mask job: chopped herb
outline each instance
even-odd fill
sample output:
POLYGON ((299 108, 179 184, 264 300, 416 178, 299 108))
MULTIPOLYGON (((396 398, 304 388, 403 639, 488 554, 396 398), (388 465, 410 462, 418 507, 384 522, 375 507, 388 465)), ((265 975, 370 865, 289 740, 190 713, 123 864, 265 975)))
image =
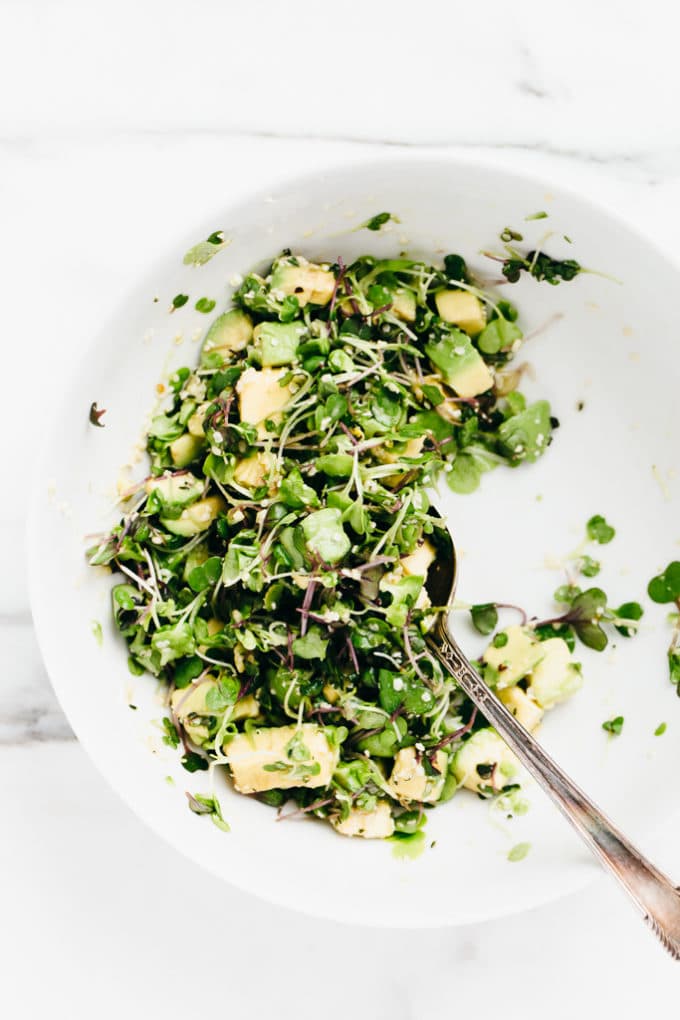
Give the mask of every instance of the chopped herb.
POLYGON ((615 536, 615 529, 607 523, 606 519, 600 515, 595 515, 589 519, 586 526, 588 537, 599 544, 608 544, 615 536))
POLYGON ((548 217, 548 213, 544 211, 540 211, 533 214, 531 214, 525 217, 525 221, 528 221, 544 219, 548 217))
POLYGON ((602 728, 607 732, 613 735, 619 735, 621 734, 624 722, 624 717, 618 716, 602 723, 602 728))
POLYGON ((180 741, 180 736, 173 722, 165 716, 162 721, 163 731, 164 729, 163 743, 173 748, 178 748, 180 741))
POLYGON ((172 304, 171 311, 178 309, 186 305, 189 300, 189 295, 178 293, 172 300, 172 304))
POLYGON ((199 815, 208 815, 217 828, 224 832, 230 832, 230 826, 223 817, 219 801, 213 797, 209 797, 197 794, 192 794, 187 791, 186 795, 189 807, 192 812, 199 815))
POLYGON ((662 722, 662 723, 658 725, 654 732, 654 736, 660 736, 664 734, 667 730, 667 726, 666 722, 662 722))
POLYGON ((195 304, 195 309, 200 312, 207 314, 211 312, 216 307, 216 301, 205 297, 202 297, 197 300, 195 304))
POLYGON ((527 842, 520 842, 511 848, 507 856, 508 861, 513 862, 518 862, 526 858, 531 848, 531 843, 527 842))
POLYGON ((361 226, 371 231, 379 231, 381 227, 391 220, 397 219, 389 212, 382 212, 372 217, 368 220, 364 222, 361 226))

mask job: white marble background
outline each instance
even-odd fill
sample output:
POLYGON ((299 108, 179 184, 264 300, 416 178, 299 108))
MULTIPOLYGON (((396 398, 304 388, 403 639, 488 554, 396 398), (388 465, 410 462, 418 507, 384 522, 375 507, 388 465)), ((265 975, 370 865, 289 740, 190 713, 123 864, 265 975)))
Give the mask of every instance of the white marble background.
MULTIPOLYGON (((521 917, 463 929, 415 934, 364 931, 311 920, 261 903, 210 879, 153 837, 112 794, 77 745, 52 693, 33 636, 24 572, 23 531, 35 444, 50 426, 50 408, 90 332, 162 250, 230 198, 300 170, 363 157, 379 146, 434 146, 438 151, 491 157, 500 164, 551 176, 615 209, 677 258, 680 210, 678 17, 671 2, 559 3, 486 0, 485 4, 390 2, 187 2, 0 0, 0 255, 2 346, 2 459, 0 625, 0 997, 3 1015, 14 1018, 185 1017, 195 1012, 244 1016, 426 1018, 459 1013, 537 1020, 609 1015, 627 1019, 671 1009, 678 974, 607 879, 584 893, 521 917)), ((669 835, 680 849, 680 821, 669 835)))

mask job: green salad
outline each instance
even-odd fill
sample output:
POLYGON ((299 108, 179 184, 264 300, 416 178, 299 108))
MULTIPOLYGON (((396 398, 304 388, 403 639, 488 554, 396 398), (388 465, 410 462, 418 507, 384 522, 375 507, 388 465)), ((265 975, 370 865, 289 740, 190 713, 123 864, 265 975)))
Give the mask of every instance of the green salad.
MULTIPOLYGON (((88 552, 91 564, 108 565, 122 577, 112 590, 114 621, 128 644, 131 671, 149 672, 167 684, 169 716, 164 721, 166 742, 179 748, 188 771, 222 767, 238 792, 326 820, 342 835, 382 838, 418 832, 425 808, 449 800, 462 786, 484 797, 507 796, 516 788, 517 760, 441 667, 427 646, 426 635, 443 607, 431 605, 424 585, 436 553, 441 519, 431 510, 429 493, 436 482, 458 493, 472 492, 486 471, 532 463, 549 449, 557 423, 546 400, 529 403, 518 389, 522 374, 512 363, 524 340, 515 306, 476 285, 461 256, 449 255, 440 267, 405 258, 316 264, 284 251, 263 275, 249 273, 233 296, 233 307, 216 317, 207 330, 198 366, 181 368, 171 377, 168 407, 153 419, 147 437, 151 474, 130 493, 123 518, 88 552)), ((586 623, 597 628, 604 610, 598 597, 571 586, 564 616, 544 625, 519 623, 495 632, 480 662, 485 678, 528 729, 535 730, 544 712, 576 691, 582 678, 571 652, 580 622, 578 599, 589 598, 586 623)), ((498 619, 493 606, 475 607, 477 629, 491 635, 498 619)), ((190 797, 190 807, 224 823, 216 800, 190 797)))

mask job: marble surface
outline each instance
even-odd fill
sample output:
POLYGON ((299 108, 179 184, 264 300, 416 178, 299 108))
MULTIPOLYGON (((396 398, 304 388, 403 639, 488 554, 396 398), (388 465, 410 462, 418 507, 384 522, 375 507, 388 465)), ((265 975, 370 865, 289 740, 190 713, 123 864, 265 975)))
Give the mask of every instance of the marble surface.
MULTIPOLYGON (((301 0, 293 6, 253 1, 245 5, 125 2, 115 5, 6 0, 0 7, 0 262, 3 281, 3 499, 0 503, 2 574, 0 589, 0 786, 4 808, 0 844, 0 969, 3 1004, 16 1019, 39 1017, 183 1016, 195 1008, 290 1016, 433 1018, 447 1008, 535 1020, 549 1010, 554 1020, 607 1010, 625 1020, 667 1004, 678 974, 607 878, 586 892, 517 918, 457 930, 409 934, 365 931, 312 920, 271 907, 215 882, 156 840, 117 799, 85 758, 52 692, 31 630, 22 535, 32 474, 31 448, 50 426, 50 408, 100 317, 118 303, 159 253, 229 199, 288 174, 366 157, 389 146, 417 146, 526 170, 584 192, 626 218, 676 259, 680 216, 680 149, 673 127, 680 85, 675 49, 677 18, 665 2, 617 6, 574 3, 560 22, 553 4, 486 2, 483 14, 453 3, 348 5, 334 10, 301 0)), ((680 819, 668 830, 666 846, 680 849, 680 819)))

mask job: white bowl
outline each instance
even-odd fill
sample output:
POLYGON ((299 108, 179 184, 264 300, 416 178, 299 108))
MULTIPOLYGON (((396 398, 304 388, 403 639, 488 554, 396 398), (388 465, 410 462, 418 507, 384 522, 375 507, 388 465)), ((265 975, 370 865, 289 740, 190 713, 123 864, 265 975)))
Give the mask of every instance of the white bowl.
MULTIPOLYGON (((120 467, 129 461, 160 382, 175 366, 195 362, 206 318, 192 308, 194 298, 218 297, 218 310, 229 303, 231 275, 265 263, 284 247, 329 260, 402 250, 436 259, 448 251, 461 252, 485 276, 497 276, 497 265, 478 254, 481 249, 499 249, 498 233, 507 225, 523 231, 529 248, 550 229, 549 254, 573 257, 622 281, 587 274, 557 287, 526 281, 503 289, 519 306, 527 333, 558 312, 564 317, 527 344, 520 357, 534 367, 524 390, 550 399, 561 426, 547 455, 534 466, 491 473, 473 497, 453 497, 443 488, 440 504, 448 513, 462 555, 459 596, 468 601, 508 600, 547 616, 554 608, 550 596, 563 577, 545 564, 578 544, 587 518, 601 512, 617 526, 617 538, 600 552, 605 567, 599 581, 617 603, 642 598, 648 610, 640 636, 600 655, 583 650, 585 689, 547 717, 540 736, 548 748, 633 837, 665 819, 675 799, 680 747, 674 732, 680 706, 666 675, 664 652, 669 637, 664 611, 643 599, 648 579, 672 557, 678 537, 676 459, 678 405, 675 296, 680 288, 678 272, 644 239, 579 197, 536 180, 472 163, 398 158, 317 174, 222 210, 195 230, 153 273, 97 333, 50 431, 28 521, 33 614, 43 654, 58 696, 80 741, 110 783, 141 818, 180 851, 221 878, 268 900, 314 914, 365 924, 412 927, 461 924, 528 908, 582 886, 598 871, 586 852, 539 790, 526 780, 531 811, 511 822, 465 792, 429 815, 427 851, 417 860, 396 860, 392 844, 339 838, 328 826, 313 821, 277 822, 274 810, 232 792, 221 775, 215 785, 232 833, 225 834, 187 809, 184 790, 205 791, 206 774, 188 775, 154 723, 163 715, 153 678, 129 676, 125 644, 111 627, 108 599, 112 576, 85 566, 85 534, 104 530, 116 520, 112 497, 120 467), (220 227, 233 242, 202 268, 182 265, 184 250, 220 227), (352 229, 383 209, 396 213, 401 221, 376 233, 352 229), (624 714, 624 734, 612 740, 600 729, 603 719, 624 714), (507 862, 508 849, 518 841, 531 841, 531 854, 520 863, 507 862), (103 430, 87 423, 91 400, 108 409, 103 430), (193 300, 170 316, 170 299, 181 291, 193 300), (92 637, 93 619, 103 624, 103 646, 92 637), (665 738, 652 735, 661 720, 670 724, 665 738), (541 210, 550 218, 525 222, 525 216, 541 210)), ((457 624, 465 646, 475 653, 480 645, 462 619, 457 624)))

